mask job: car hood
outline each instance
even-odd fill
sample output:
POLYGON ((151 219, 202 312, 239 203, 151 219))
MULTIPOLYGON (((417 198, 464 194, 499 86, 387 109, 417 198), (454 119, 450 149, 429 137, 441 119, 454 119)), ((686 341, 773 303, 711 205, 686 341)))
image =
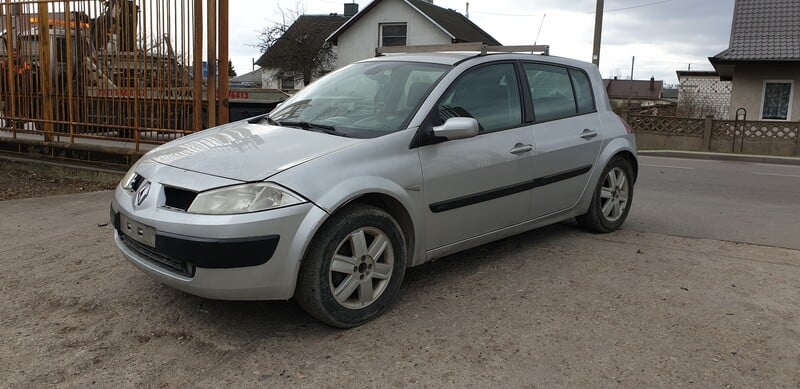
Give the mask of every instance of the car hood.
POLYGON ((259 124, 249 124, 245 121, 206 130, 163 145, 148 153, 147 158, 159 163, 182 169, 246 182, 262 180, 277 173, 364 140, 361 140, 299 129, 259 124))

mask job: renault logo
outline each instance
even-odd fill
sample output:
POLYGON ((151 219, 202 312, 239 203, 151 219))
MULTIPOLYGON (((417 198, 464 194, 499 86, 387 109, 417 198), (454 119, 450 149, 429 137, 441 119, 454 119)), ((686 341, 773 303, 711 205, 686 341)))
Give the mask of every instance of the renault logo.
POLYGON ((149 194, 150 186, 151 188, 151 184, 150 182, 146 182, 138 191, 136 195, 136 205, 140 207, 149 194))

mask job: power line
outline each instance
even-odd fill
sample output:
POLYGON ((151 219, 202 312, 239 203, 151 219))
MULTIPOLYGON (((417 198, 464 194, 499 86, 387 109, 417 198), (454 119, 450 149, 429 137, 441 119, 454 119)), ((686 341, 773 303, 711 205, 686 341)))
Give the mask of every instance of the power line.
MULTIPOLYGON (((674 1, 675 0, 659 0, 657 1, 653 1, 646 3, 630 6, 606 10, 603 12, 615 12, 645 7, 652 6, 674 1)), ((522 17, 541 17, 546 13, 532 14, 507 13, 489 12, 477 11, 471 10, 470 13, 481 14, 499 16, 522 17)), ((594 14, 594 12, 584 12, 584 14, 594 14)), ((463 11, 460 9, 454 9, 459 12, 463 11)))
POLYGON ((607 10, 603 11, 605 12, 613 12, 632 9, 645 7, 655 5, 661 4, 673 1, 674 0, 659 0, 661 1, 656 1, 637 5, 619 8, 607 10))
MULTIPOLYGON (((510 14, 504 13, 484 12, 471 10, 470 12, 473 13, 490 15, 499 16, 525 17, 539 17, 545 14, 510 14)), ((461 12, 460 8, 455 10, 461 12)))

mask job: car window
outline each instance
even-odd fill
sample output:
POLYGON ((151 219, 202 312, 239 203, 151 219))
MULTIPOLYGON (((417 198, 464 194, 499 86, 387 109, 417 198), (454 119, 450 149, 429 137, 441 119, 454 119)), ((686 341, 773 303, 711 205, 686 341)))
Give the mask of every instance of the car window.
POLYGON ((582 71, 570 68, 569 73, 571 77, 576 97, 577 105, 579 114, 593 112, 596 110, 592 91, 588 76, 582 71))
POLYGON ((519 126, 522 122, 522 116, 518 84, 514 65, 510 63, 504 63, 481 67, 468 71, 453 84, 438 104, 439 125, 451 117, 472 117, 477 120, 482 131, 492 131, 519 126))
POLYGON ((523 67, 526 75, 532 99, 536 122, 548 121, 575 115, 577 112, 576 103, 569 75, 566 68, 557 66, 528 63, 524 63, 523 67))
POLYGON ((326 76, 310 84, 270 113, 270 118, 276 122, 297 123, 305 123, 332 128, 337 132, 347 136, 361 138, 375 137, 401 130, 419 105, 438 81, 451 68, 444 65, 423 63, 378 61, 374 62, 356 63, 326 76))

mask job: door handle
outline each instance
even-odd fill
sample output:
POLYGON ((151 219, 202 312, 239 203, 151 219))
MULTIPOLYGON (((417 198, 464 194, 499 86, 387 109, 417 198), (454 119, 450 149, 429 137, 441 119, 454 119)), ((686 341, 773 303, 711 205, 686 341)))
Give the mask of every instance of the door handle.
POLYGON ((520 154, 532 151, 533 150, 533 146, 529 144, 525 145, 525 144, 518 143, 509 151, 513 154, 520 154))
POLYGON ((580 137, 587 140, 595 137, 598 135, 597 131, 595 131, 588 129, 584 129, 580 137))

